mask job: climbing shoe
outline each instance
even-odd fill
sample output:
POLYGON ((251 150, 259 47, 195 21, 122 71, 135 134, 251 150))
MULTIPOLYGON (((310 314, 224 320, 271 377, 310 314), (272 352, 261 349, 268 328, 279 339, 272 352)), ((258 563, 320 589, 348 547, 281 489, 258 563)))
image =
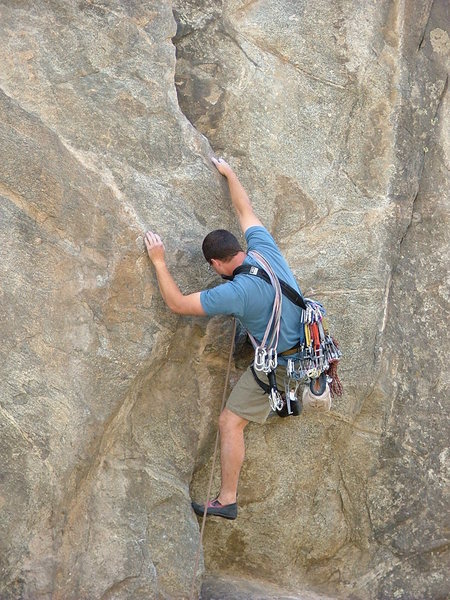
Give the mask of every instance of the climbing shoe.
POLYGON ((331 396, 329 386, 327 382, 326 376, 323 372, 319 378, 313 379, 309 385, 305 386, 302 399, 304 408, 306 409, 311 408, 320 411, 329 411, 331 408, 331 396))
MULTIPOLYGON (((222 517, 226 519, 232 520, 236 519, 238 510, 237 507, 237 503, 227 504, 229 505, 222 505, 216 498, 208 503, 207 508, 207 516, 217 516, 222 517)), ((192 507, 195 513, 200 516, 204 516, 204 505, 192 502, 192 507)))

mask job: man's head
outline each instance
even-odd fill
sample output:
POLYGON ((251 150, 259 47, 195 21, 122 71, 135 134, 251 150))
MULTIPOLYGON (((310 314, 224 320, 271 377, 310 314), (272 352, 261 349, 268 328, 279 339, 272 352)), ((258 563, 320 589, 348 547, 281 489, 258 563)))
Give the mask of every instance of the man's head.
POLYGON ((213 231, 206 236, 203 242, 202 247, 203 253, 205 258, 218 274, 223 275, 231 275, 234 269, 243 262, 245 255, 236 237, 230 232, 226 230, 221 229, 213 231))
POLYGON ((224 262, 228 262, 240 252, 243 252, 238 240, 232 233, 226 230, 220 229, 211 232, 203 239, 202 250, 206 261, 211 264, 211 260, 214 259, 224 262))

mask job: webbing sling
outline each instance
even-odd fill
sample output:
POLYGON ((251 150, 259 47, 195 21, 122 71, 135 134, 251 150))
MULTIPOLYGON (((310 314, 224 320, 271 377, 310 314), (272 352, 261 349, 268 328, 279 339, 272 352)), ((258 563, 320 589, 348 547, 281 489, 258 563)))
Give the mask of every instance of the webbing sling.
MULTIPOLYGON (((268 274, 261 268, 251 265, 246 265, 242 265, 237 267, 231 276, 222 276, 223 279, 232 280, 237 274, 247 274, 259 277, 268 283, 271 284, 268 274)), ((279 281, 282 293, 292 302, 306 311, 306 305, 302 295, 283 280, 279 279, 279 281)))

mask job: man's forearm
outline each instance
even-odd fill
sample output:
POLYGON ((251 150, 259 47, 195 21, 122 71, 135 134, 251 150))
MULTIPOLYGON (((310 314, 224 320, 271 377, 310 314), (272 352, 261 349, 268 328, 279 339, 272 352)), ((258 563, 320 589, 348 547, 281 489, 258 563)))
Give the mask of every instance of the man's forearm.
POLYGON ((159 288, 162 296, 166 304, 172 311, 177 312, 182 301, 183 295, 168 269, 165 262, 159 262, 153 265, 156 272, 159 288))
POLYGON ((237 214, 242 231, 245 233, 248 228, 252 226, 257 226, 262 224, 254 212, 248 196, 235 173, 233 171, 231 167, 222 159, 212 158, 212 161, 220 173, 227 178, 230 194, 233 206, 237 214))
POLYGON ((179 314, 197 316, 203 316, 206 314, 201 303, 201 292, 183 295, 166 266, 164 245, 159 235, 149 230, 145 235, 144 239, 149 257, 152 262, 156 272, 159 288, 162 296, 168 307, 174 312, 179 314))
POLYGON ((246 192, 235 173, 231 171, 231 173, 227 175, 227 180, 229 188, 231 198, 233 206, 237 213, 239 218, 241 216, 250 210, 252 210, 251 204, 248 196, 246 192))

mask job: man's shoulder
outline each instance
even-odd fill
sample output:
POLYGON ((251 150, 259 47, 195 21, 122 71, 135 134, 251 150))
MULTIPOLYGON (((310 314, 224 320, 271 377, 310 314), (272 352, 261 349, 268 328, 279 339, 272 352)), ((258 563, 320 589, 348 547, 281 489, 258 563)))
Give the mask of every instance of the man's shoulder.
POLYGON ((251 250, 259 245, 263 245, 270 246, 274 248, 278 249, 276 243, 274 239, 268 230, 264 226, 260 225, 255 225, 247 229, 245 233, 248 249, 251 250))
POLYGON ((245 232, 245 236, 246 238, 251 237, 253 237, 257 235, 262 235, 263 237, 267 237, 272 238, 271 234, 269 232, 265 226, 261 225, 253 225, 249 227, 248 227, 245 232))
POLYGON ((200 294, 200 300, 203 308, 208 315, 225 314, 233 314, 242 310, 242 304, 243 300, 242 295, 242 287, 234 281, 229 281, 209 289, 203 290, 200 294))
POLYGON ((254 250, 260 253, 271 265, 277 275, 291 285, 295 290, 299 287, 292 272, 283 254, 270 233, 265 227, 259 226, 255 226, 248 229, 246 233, 248 247, 248 251, 254 250))

